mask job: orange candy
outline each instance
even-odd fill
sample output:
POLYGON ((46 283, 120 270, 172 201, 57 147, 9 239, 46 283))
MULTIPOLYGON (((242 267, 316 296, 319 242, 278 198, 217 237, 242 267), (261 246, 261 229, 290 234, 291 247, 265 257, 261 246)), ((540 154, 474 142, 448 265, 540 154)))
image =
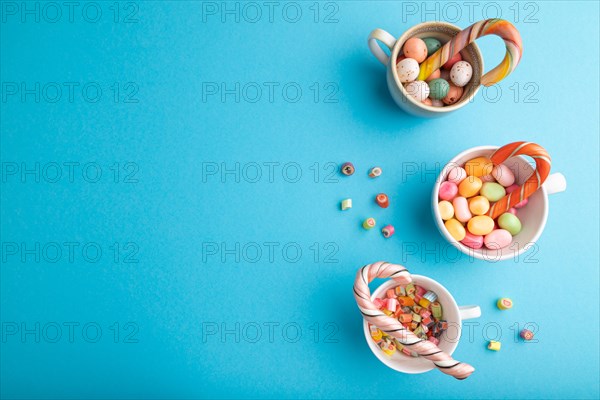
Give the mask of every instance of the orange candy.
POLYGON ((480 177, 490 175, 492 171, 494 166, 491 160, 485 157, 477 157, 466 162, 464 168, 466 171, 468 176, 473 176, 480 177))

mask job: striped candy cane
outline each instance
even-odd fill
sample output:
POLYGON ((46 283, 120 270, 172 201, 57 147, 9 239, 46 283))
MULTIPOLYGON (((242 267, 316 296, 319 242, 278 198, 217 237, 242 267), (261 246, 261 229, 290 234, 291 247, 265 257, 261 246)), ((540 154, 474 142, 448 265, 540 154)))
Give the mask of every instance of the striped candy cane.
POLYGON ((476 23, 459 33, 437 51, 425 60, 421 65, 418 80, 424 80, 437 70, 451 58, 480 37, 492 34, 500 37, 504 40, 506 48, 506 53, 504 58, 501 63, 482 77, 480 82, 485 86, 489 86, 499 82, 507 76, 515 69, 519 62, 523 52, 521 36, 518 31, 510 22, 500 19, 487 19, 476 23))
POLYGON ((544 148, 534 143, 526 142, 514 142, 500 148, 491 155, 490 159, 494 165, 500 164, 512 157, 520 155, 527 155, 533 158, 536 164, 536 169, 523 185, 516 190, 494 203, 488 212, 488 216, 494 219, 506 212, 512 207, 530 196, 539 189, 549 175, 551 167, 551 158, 544 148))
POLYGON ((471 365, 454 360, 451 356, 443 351, 436 345, 430 341, 421 339, 407 329, 396 319, 388 316, 378 309, 372 301, 368 285, 374 278, 391 278, 403 285, 410 283, 412 279, 408 271, 402 266, 385 262, 377 262, 361 267, 357 274, 354 286, 354 294, 359 308, 365 320, 376 326, 387 334, 394 337, 403 345, 412 351, 429 360, 442 372, 458 379, 465 379, 475 370, 471 365))

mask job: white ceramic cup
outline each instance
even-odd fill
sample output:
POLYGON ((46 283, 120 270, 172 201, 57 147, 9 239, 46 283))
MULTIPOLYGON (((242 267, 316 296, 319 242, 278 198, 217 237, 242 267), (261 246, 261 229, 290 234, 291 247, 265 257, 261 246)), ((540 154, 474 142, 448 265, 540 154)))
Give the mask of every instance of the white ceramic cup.
POLYGON ((389 90, 396 103, 405 111, 411 114, 423 117, 439 117, 463 107, 471 101, 480 88, 480 81, 484 68, 483 59, 478 46, 474 43, 469 44, 461 53, 463 59, 471 64, 473 68, 473 75, 470 82, 464 88, 462 99, 450 106, 440 107, 429 106, 418 101, 407 92, 397 76, 396 61, 402 50, 405 41, 412 37, 425 38, 429 37, 438 39, 443 45, 462 30, 458 26, 443 22, 425 22, 412 27, 396 40, 389 32, 379 29, 373 30, 369 36, 368 41, 369 47, 374 56, 387 67, 387 81, 389 90), (383 51, 378 42, 382 43, 390 50, 390 57, 383 51))
MULTIPOLYGON (((508 246, 502 249, 473 249, 464 245, 453 238, 445 227, 438 208, 439 197, 439 187, 446 179, 448 173, 454 166, 462 166, 467 161, 480 156, 489 157, 499 146, 481 146, 469 149, 457 155, 443 168, 435 183, 432 195, 432 207, 433 217, 440 233, 454 246, 462 252, 476 258, 489 261, 498 261, 516 257, 534 246, 544 229, 548 215, 548 195, 566 190, 566 178, 560 173, 554 173, 548 176, 541 188, 528 198, 528 202, 525 207, 518 209, 517 216, 522 224, 522 231, 513 237, 513 242, 508 246)), ((509 167, 515 175, 515 183, 520 185, 525 182, 534 170, 528 159, 522 156, 517 156, 506 160, 503 164, 509 167)))
MULTIPOLYGON (((450 355, 454 352, 460 339, 461 333, 462 320, 477 318, 482 314, 479 306, 458 306, 455 300, 448 290, 442 285, 433 279, 420 275, 411 275, 414 284, 421 286, 436 293, 443 310, 443 318, 448 322, 449 328, 440 338, 439 347, 450 355)), ((410 357, 400 352, 396 352, 391 356, 387 356, 383 352, 371 337, 368 323, 365 319, 363 323, 365 337, 371 350, 380 361, 389 367, 400 372, 414 374, 423 373, 435 368, 433 362, 421 357, 410 357)), ((389 289, 398 286, 398 282, 390 279, 377 288, 371 295, 372 300, 385 297, 385 292, 389 289)))

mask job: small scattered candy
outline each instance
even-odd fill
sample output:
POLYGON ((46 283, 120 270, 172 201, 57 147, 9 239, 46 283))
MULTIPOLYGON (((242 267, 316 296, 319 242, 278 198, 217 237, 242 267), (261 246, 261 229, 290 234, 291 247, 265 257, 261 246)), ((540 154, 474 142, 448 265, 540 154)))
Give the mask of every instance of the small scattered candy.
POLYGON ((446 70, 451 70, 454 64, 460 61, 462 61, 462 57, 460 53, 461 52, 459 52, 449 59, 448 60, 445 64, 443 64, 442 68, 446 70))
POLYGON ((469 208, 472 214, 477 215, 485 215, 488 211, 490 207, 489 201, 486 197, 482 196, 477 196, 470 198, 468 202, 469 208))
POLYGON ((429 85, 424 81, 414 81, 409 83, 404 87, 410 96, 414 97, 417 101, 421 102, 426 99, 429 95, 429 85))
POLYGON ((486 347, 490 350, 496 351, 500 351, 501 347, 501 342, 497 341, 489 341, 488 347, 486 347))
POLYGON ((467 174, 464 168, 457 166, 453 166, 449 171, 447 175, 447 180, 454 183, 458 185, 459 184, 467 177, 467 174))
POLYGON ((484 243, 487 248, 492 249, 500 249, 505 247, 511 244, 512 240, 512 235, 507 230, 501 229, 494 229, 491 233, 487 234, 484 238, 484 243))
POLYGON ((450 84, 449 90, 447 96, 442 99, 443 103, 447 105, 452 105, 458 102, 461 98, 463 94, 463 88, 452 84, 450 84))
POLYGON ((473 249, 477 249, 482 248, 484 244, 484 240, 483 236, 479 235, 475 235, 467 231, 465 237, 461 242, 464 245, 473 249))
POLYGON ((382 174, 382 169, 379 167, 373 167, 369 172, 369 177, 373 178, 378 177, 382 174))
POLYGON ((460 195, 466 198, 472 197, 478 194, 483 184, 481 180, 477 177, 473 176, 469 176, 460 183, 458 187, 460 195))
POLYGON ((444 224, 446 228, 450 234, 456 241, 460 241, 464 239, 466 234, 465 228, 463 226, 459 221, 453 218, 453 219, 446 220, 444 224))
POLYGON ((481 177, 485 175, 491 175, 494 166, 492 162, 489 158, 485 157, 477 157, 466 162, 464 167, 468 176, 472 176, 481 177))
POLYGON ((497 302, 497 307, 502 310, 507 310, 512 308, 513 307, 513 303, 511 299, 509 298, 500 298, 497 302))
POLYGON ((520 337, 527 341, 529 341, 533 339, 534 337, 534 333, 526 329, 522 329, 520 333, 520 337))
POLYGON ((432 38, 424 38, 421 40, 423 40, 426 46, 427 50, 427 56, 429 56, 439 49, 442 45, 440 41, 438 39, 432 38))
POLYGON ((468 62, 464 61, 457 61, 452 67, 450 73, 450 78, 453 84, 460 87, 464 87, 471 79, 473 72, 472 66, 468 62))
POLYGON ((508 212, 501 215, 498 219, 498 223, 499 227, 508 231, 511 235, 515 236, 520 232, 522 228, 522 224, 517 216, 509 212, 508 212))
POLYGON ((426 44, 423 40, 419 38, 414 37, 409 39, 404 43, 403 48, 403 54, 408 58, 414 59, 419 63, 423 62, 427 57, 427 53, 428 53, 426 44))
POLYGON ((452 205, 449 201, 443 200, 438 203, 438 209, 440 213, 441 218, 445 221, 451 219, 454 215, 454 209, 452 205))
POLYGON ((492 173, 493 178, 500 184, 505 187, 509 187, 514 184, 515 180, 514 173, 507 166, 503 164, 499 164, 493 168, 492 173))
POLYGON ((454 211, 455 216, 458 221, 465 223, 469 221, 473 217, 469 209, 467 199, 460 196, 453 199, 452 203, 454 211))
POLYGON ((482 184, 480 192, 481 195, 485 197, 491 202, 495 202, 499 200, 505 196, 506 192, 505 188, 501 185, 495 182, 486 182, 482 184))
POLYGON ((364 221, 362 226, 363 226, 364 229, 369 230, 376 226, 376 222, 374 218, 369 218, 364 221))
POLYGON ((344 175, 349 176, 353 175, 355 171, 355 169, 354 165, 350 162, 347 162, 343 164, 341 168, 341 171, 344 175))
POLYGON ((395 230, 395 228, 391 225, 387 225, 382 229, 382 233, 385 238, 389 238, 390 237, 394 234, 395 230))
POLYGON ((469 220, 467 224, 467 228, 469 232, 475 235, 479 235, 484 236, 490 234, 494 229, 494 221, 491 217, 484 215, 480 215, 474 217, 469 220))
POLYGON ((441 100, 447 96, 450 89, 450 84, 443 79, 439 78, 432 80, 428 82, 429 88, 429 97, 432 99, 441 100))
POLYGON ((383 193, 381 193, 377 195, 375 200, 378 205, 383 208, 388 208, 389 204, 389 199, 387 195, 383 193))
POLYGON ((420 70, 419 67, 419 63, 415 59, 411 58, 406 58, 397 63, 396 67, 398 75, 400 82, 405 83, 415 81, 418 76, 420 70))
POLYGON ((351 208, 352 208, 352 199, 343 199, 341 203, 341 209, 343 210, 347 210, 351 208))
POLYGON ((445 181, 440 185, 439 190, 439 196, 441 200, 445 200, 450 201, 455 198, 458 193, 458 186, 454 183, 449 181, 445 181))

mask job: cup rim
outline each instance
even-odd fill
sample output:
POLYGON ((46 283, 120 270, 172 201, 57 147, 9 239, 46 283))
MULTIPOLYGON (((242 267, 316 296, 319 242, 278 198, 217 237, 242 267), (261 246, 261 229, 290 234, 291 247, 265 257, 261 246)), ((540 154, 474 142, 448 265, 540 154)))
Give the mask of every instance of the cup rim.
MULTIPOLYGON (((451 304, 444 304, 443 307, 453 307, 457 317, 457 321, 447 321, 457 325, 458 332, 458 340, 451 342, 451 350, 447 351, 448 354, 452 355, 456 349, 460 340, 462 329, 462 320, 458 304, 448 289, 443 285, 437 281, 427 276, 415 274, 411 274, 413 282, 421 284, 428 289, 432 290, 437 293, 443 293, 451 300, 451 304)), ((370 335, 369 323, 363 318, 363 331, 369 348, 376 357, 384 364, 390 368, 403 373, 412 374, 418 374, 427 372, 435 368, 433 365, 427 369, 409 371, 400 369, 391 359, 384 355, 380 349, 372 346, 376 346, 370 335)), ((383 292, 393 287, 399 286, 399 282, 389 279, 373 290, 370 298, 373 300, 383 292)))
MULTIPOLYGON (((491 260, 483 255, 482 249, 473 249, 455 240, 450 234, 443 223, 438 207, 439 197, 439 188, 443 180, 447 170, 452 165, 458 165, 457 160, 476 152, 497 150, 501 146, 489 145, 468 148, 451 159, 441 170, 435 182, 432 194, 432 208, 434 220, 439 231, 449 243, 466 255, 487 261, 500 261, 521 255, 526 250, 525 245, 528 243, 534 243, 538 240, 546 225, 548 214, 548 196, 547 189, 542 185, 539 190, 542 192, 544 209, 542 219, 531 240, 519 247, 518 251, 510 253, 503 254, 491 260)), ((527 160, 523 155, 518 155, 522 159, 527 160)))
MULTIPOLYGON (((450 29, 457 30, 458 33, 463 30, 459 27, 451 23, 440 21, 427 21, 415 25, 404 32, 396 41, 389 58, 391 72, 397 87, 404 96, 414 105, 422 109, 427 111, 441 114, 451 112, 459 109, 470 103, 481 88, 481 84, 477 86, 470 96, 457 104, 441 107, 430 106, 419 102, 410 95, 399 80, 395 64, 396 60, 404 42, 414 34, 414 31, 424 27, 433 26, 444 26, 450 29)), ((472 42, 474 52, 479 60, 482 76, 484 69, 484 63, 482 54, 477 44, 472 42)))

